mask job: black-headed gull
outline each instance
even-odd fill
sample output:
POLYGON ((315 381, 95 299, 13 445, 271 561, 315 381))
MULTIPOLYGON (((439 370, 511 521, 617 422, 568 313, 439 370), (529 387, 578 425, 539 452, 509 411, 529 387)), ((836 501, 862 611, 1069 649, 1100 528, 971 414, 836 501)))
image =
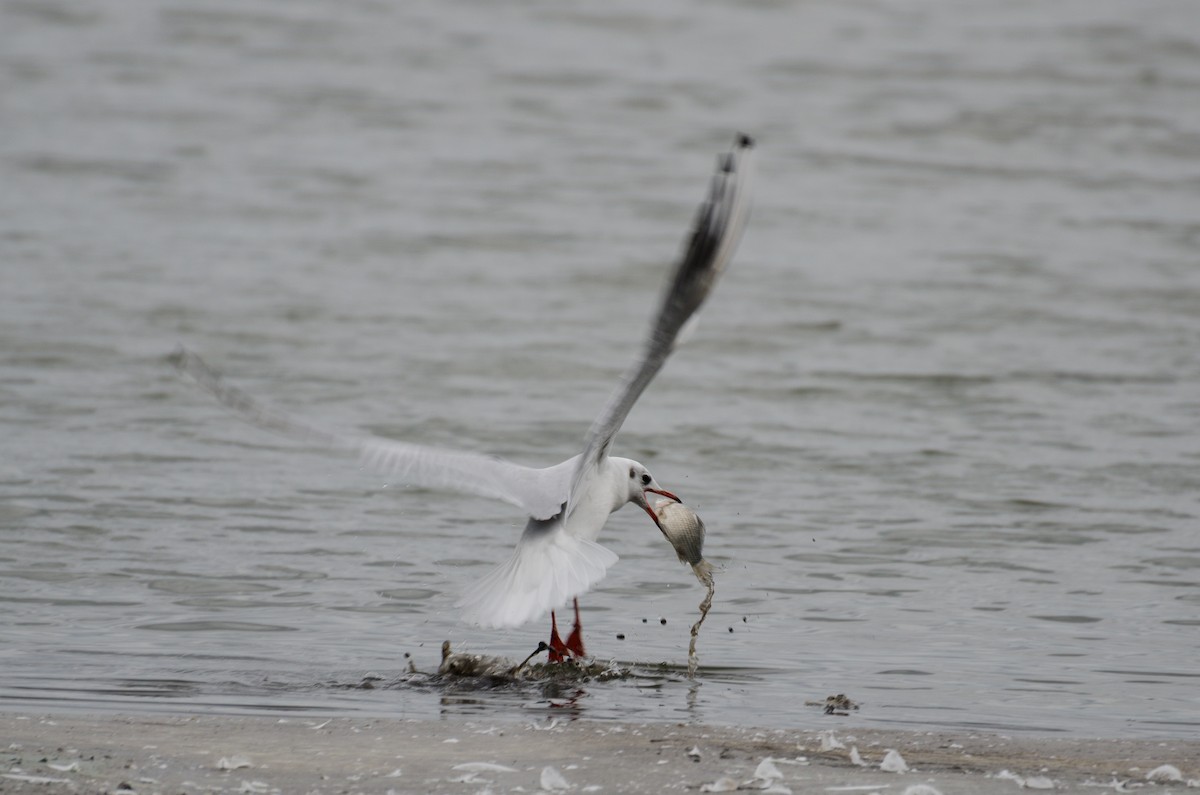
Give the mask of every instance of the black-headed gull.
POLYGON ((753 139, 739 134, 731 153, 721 156, 706 199, 699 208, 693 231, 666 287, 641 352, 588 431, 582 453, 549 468, 531 468, 481 454, 438 449, 374 437, 357 437, 331 433, 266 408, 242 391, 226 383, 198 355, 181 348, 173 357, 177 366, 225 404, 258 426, 360 454, 364 462, 388 472, 397 481, 413 486, 475 494, 507 501, 527 513, 529 520, 511 557, 467 590, 458 603, 464 620, 486 628, 515 627, 550 611, 552 620, 551 660, 584 654, 576 598, 597 584, 619 557, 595 541, 611 513, 632 502, 642 508, 659 526, 659 519, 645 495, 652 492, 679 502, 679 498, 662 488, 642 463, 608 453, 628 413, 674 349, 681 329, 706 299, 737 247, 749 214, 753 156, 753 139), (558 636, 554 610, 575 599, 575 629, 565 644, 558 636))

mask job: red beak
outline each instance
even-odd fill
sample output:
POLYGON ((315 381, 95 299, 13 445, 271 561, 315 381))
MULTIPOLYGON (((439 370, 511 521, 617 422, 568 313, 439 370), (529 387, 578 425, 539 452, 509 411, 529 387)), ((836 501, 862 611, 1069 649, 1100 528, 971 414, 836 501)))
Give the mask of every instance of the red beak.
POLYGON ((655 493, 666 497, 678 503, 682 503, 682 500, 675 494, 666 490, 648 488, 644 491, 655 493))

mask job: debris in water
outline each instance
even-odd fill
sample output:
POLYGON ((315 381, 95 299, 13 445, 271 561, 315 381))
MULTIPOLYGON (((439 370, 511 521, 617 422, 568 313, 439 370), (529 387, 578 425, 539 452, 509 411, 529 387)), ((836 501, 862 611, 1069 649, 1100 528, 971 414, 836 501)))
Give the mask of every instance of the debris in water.
POLYGON ((2 778, 33 784, 47 784, 70 783, 71 779, 40 776, 24 774, 13 772, 2 774, 2 778))
POLYGON ((856 746, 852 746, 849 755, 850 762, 856 766, 867 767, 868 763, 863 760, 856 746))
POLYGON ((469 763, 464 763, 453 766, 452 770, 474 773, 490 772, 493 773, 514 773, 519 771, 514 768, 492 763, 482 762, 471 762, 469 763))
POLYGON ((443 642, 442 649, 442 661, 437 672, 441 675, 511 678, 517 670, 511 661, 505 658, 485 655, 478 655, 452 652, 449 640, 443 642))
MULTIPOLYGON (((688 507, 674 500, 664 499, 658 501, 654 509, 660 529, 675 550, 680 561, 690 566, 700 583, 707 587, 707 593, 699 608, 701 618, 691 627, 688 660, 688 678, 694 678, 699 662, 696 647, 698 632, 710 609, 715 588, 713 574, 713 566, 703 558, 702 550, 705 534, 705 526, 699 516, 688 507)), ((666 625, 666 619, 660 617, 660 623, 666 625)))
POLYGON ((1021 789, 1054 789, 1055 785, 1051 778, 1043 776, 1022 777, 1004 768, 994 776, 998 779, 1013 780, 1021 789))
POLYGON ((784 776, 770 756, 766 757, 758 765, 754 773, 754 779, 769 781, 781 780, 784 776))
POLYGON ((830 695, 823 701, 804 701, 805 706, 815 706, 823 708, 825 715, 847 716, 849 711, 859 709, 859 704, 853 701, 844 694, 830 695))
POLYGON ((735 779, 725 776, 711 783, 702 785, 699 792, 733 792, 739 790, 739 784, 735 779))
POLYGON ((251 761, 245 756, 234 755, 230 757, 221 757, 216 764, 217 769, 225 771, 252 767, 251 761))
POLYGON ((569 784, 566 780, 555 768, 547 766, 542 771, 540 778, 540 785, 542 789, 550 792, 557 791, 564 791, 570 788, 569 784))
POLYGON ((846 745, 837 739, 832 729, 817 733, 820 740, 820 751, 826 752, 838 749, 844 749, 846 745))
POLYGON ((943 795, 938 789, 926 784, 916 784, 908 786, 901 795, 943 795))
POLYGON ((1157 782, 1180 782, 1184 781, 1181 771, 1175 766, 1168 764, 1163 764, 1148 772, 1145 777, 1147 780, 1157 782))
POLYGON ((436 673, 419 673, 401 678, 401 682, 415 681, 407 677, 416 677, 415 684, 437 687, 445 686, 459 688, 487 689, 528 684, 566 684, 592 681, 603 682, 625 679, 636 675, 632 669, 620 667, 615 661, 602 663, 588 660, 571 660, 560 663, 534 662, 534 658, 550 648, 543 640, 525 659, 518 662, 506 657, 453 651, 450 641, 444 641, 441 647, 442 657, 436 673))
POLYGON ((880 769, 885 772, 905 773, 909 771, 909 767, 899 752, 894 749, 888 749, 880 765, 880 769))

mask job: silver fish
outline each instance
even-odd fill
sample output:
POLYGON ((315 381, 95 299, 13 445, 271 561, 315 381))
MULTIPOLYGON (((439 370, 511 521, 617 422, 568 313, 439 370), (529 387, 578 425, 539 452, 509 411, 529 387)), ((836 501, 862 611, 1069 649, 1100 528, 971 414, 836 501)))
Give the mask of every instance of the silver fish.
POLYGON ((707 586, 711 585, 713 568, 703 557, 703 545, 706 531, 704 523, 698 515, 688 507, 677 501, 666 499, 658 501, 653 510, 659 528, 675 550, 680 561, 692 567, 694 573, 700 582, 707 586))
POLYGON ((688 660, 688 678, 694 678, 699 664, 699 658, 696 652, 696 643, 699 630, 711 607, 714 591, 713 566, 702 557, 706 528, 700 517, 688 507, 675 500, 665 499, 657 502, 653 509, 655 522, 675 550, 680 561, 691 566, 696 577, 707 589, 707 593, 700 607, 700 619, 691 627, 688 660))

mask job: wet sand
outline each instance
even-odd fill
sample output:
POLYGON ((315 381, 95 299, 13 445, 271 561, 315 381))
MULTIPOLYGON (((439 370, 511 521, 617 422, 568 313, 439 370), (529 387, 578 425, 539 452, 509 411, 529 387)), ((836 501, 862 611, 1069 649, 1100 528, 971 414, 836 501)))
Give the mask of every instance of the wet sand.
POLYGON ((831 718, 831 733, 685 725, 553 720, 539 725, 482 720, 389 720, 344 718, 200 716, 93 714, 89 715, 0 713, 0 792, 171 793, 247 792, 252 793, 449 793, 565 791, 590 792, 730 791, 735 788, 774 792, 983 793, 1049 788, 1104 793, 1144 785, 1147 792, 1185 791, 1200 786, 1200 741, 1071 739, 991 734, 863 730, 831 718), (1177 768, 1182 781, 1149 785, 1146 774, 1165 764, 1177 768), (892 773, 879 767, 889 749, 895 749, 910 770, 892 773), (850 761, 855 747, 866 767, 850 761))

